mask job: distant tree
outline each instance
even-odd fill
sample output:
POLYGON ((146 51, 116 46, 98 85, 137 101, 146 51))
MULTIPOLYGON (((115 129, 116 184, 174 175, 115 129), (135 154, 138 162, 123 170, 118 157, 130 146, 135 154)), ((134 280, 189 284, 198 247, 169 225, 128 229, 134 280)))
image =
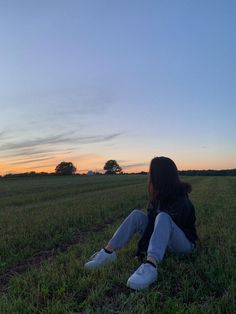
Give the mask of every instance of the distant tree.
POLYGON ((64 161, 62 162, 56 166, 55 171, 56 174, 65 175, 71 175, 75 174, 76 170, 76 168, 73 164, 72 162, 66 162, 64 161))
POLYGON ((119 165, 116 160, 109 160, 105 163, 104 168, 105 172, 106 170, 105 174, 114 174, 121 173, 122 169, 119 165))

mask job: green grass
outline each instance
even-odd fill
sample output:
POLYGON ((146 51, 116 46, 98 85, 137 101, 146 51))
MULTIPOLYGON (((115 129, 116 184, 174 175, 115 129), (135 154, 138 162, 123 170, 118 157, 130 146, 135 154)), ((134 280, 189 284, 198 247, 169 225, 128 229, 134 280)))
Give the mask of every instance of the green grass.
POLYGON ((98 270, 90 272, 84 270, 83 265, 87 258, 95 251, 105 245, 125 216, 134 208, 145 208, 147 200, 145 176, 112 176, 107 177, 37 178, 0 180, 0 242, 1 272, 12 269, 17 265, 25 263, 33 256, 44 250, 52 250, 56 252, 54 258, 47 260, 39 266, 31 267, 20 274, 14 273, 0 296, 0 313, 56 313, 207 313, 236 313, 235 287, 236 279, 236 177, 200 177, 184 178, 194 186, 191 197, 196 209, 198 231, 202 244, 192 255, 181 255, 167 254, 158 269, 158 283, 144 291, 136 292, 129 289, 125 285, 128 278, 140 264, 133 258, 138 238, 137 236, 124 248, 118 252, 118 262, 98 270), (60 251, 63 243, 70 243, 74 243, 65 252, 60 251), (73 242, 74 235, 79 235, 78 243, 73 242))

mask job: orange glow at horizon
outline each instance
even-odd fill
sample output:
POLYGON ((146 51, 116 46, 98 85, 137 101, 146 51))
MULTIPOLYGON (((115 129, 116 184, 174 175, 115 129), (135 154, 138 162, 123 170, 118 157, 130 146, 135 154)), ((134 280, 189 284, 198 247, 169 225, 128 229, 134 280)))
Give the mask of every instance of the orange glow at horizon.
MULTIPOLYGON (((91 155, 81 157, 77 158, 70 158, 64 156, 50 159, 50 162, 46 161, 45 162, 41 161, 41 165, 39 166, 33 165, 33 162, 28 164, 29 165, 19 164, 15 165, 10 163, 0 163, 0 175, 5 175, 11 173, 13 174, 18 173, 22 173, 29 172, 33 171, 38 173, 41 172, 46 172, 51 173, 55 171, 56 165, 63 161, 71 161, 75 165, 77 169, 77 173, 85 173, 90 170, 94 171, 103 172, 103 167, 106 160, 100 156, 100 158, 95 157, 91 155)), ((220 168, 216 162, 209 165, 200 162, 197 164, 189 164, 185 165, 183 164, 178 166, 178 170, 193 170, 191 169, 200 170, 204 170, 213 169, 217 170, 224 169, 232 169, 236 167, 229 167, 229 165, 222 165, 220 168)), ((127 167, 120 165, 125 173, 139 172, 143 171, 148 172, 149 166, 131 166, 127 167)))
MULTIPOLYGON (((86 173, 91 170, 98 172, 103 172, 103 168, 106 161, 110 159, 114 159, 116 158, 109 158, 109 155, 102 155, 94 153, 86 153, 82 154, 76 153, 71 154, 48 155, 46 160, 38 160, 29 155, 27 158, 17 159, 12 158, 8 160, 0 159, 0 175, 29 172, 33 171, 38 173, 41 172, 47 172, 51 173, 55 171, 56 166, 62 161, 71 162, 74 164, 77 169, 77 173, 86 173)), ((180 156, 174 156, 174 154, 167 154, 175 162, 179 170, 204 170, 213 169, 217 170, 224 169, 232 169, 236 168, 235 161, 230 156, 226 159, 222 160, 222 158, 212 158, 212 156, 205 156, 205 158, 197 158, 197 155, 192 156, 188 156, 188 159, 180 156)), ((149 163, 152 158, 151 156, 149 160, 145 160, 147 157, 141 157, 143 160, 121 161, 122 153, 117 161, 125 173, 140 172, 144 171, 148 173, 149 167, 149 163)))
POLYGON ((24 164, 25 160, 20 164, 16 164, 9 162, 0 162, 0 175, 5 175, 11 173, 13 174, 18 173, 24 173, 33 171, 38 173, 43 172, 53 173, 56 167, 60 162, 64 161, 68 162, 72 162, 77 169, 77 173, 85 173, 90 170, 97 171, 102 171, 103 167, 105 163, 104 158, 95 154, 85 154, 78 156, 66 156, 54 157, 50 158, 50 161, 40 161, 40 165, 34 161, 30 162, 30 161, 24 164))

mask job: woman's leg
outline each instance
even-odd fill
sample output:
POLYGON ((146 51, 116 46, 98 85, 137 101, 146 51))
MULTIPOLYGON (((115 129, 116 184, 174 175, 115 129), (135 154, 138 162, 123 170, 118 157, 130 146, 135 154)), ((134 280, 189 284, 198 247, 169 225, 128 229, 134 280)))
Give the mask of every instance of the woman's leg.
POLYGON ((194 246, 188 239, 185 235, 183 231, 175 224, 170 215, 164 212, 160 212, 156 217, 154 230, 149 244, 148 251, 148 258, 153 257, 158 263, 162 260, 165 253, 167 246, 171 250, 177 253, 187 253, 192 251, 194 246))
POLYGON ((167 246, 172 250, 176 252, 191 252, 193 248, 193 244, 187 239, 183 231, 174 223, 172 219, 167 213, 162 212, 157 215, 155 222, 154 230, 149 243, 148 250, 147 262, 141 265, 129 278, 127 282, 127 286, 133 289, 142 289, 146 288, 151 284, 157 280, 157 274, 156 263, 161 261, 165 253, 167 246))
POLYGON ((122 223, 116 231, 111 239, 108 243, 107 248, 112 248, 110 249, 114 250, 118 249, 126 245, 131 239, 134 234, 138 232, 138 233, 142 234, 144 231, 146 227, 148 222, 148 218, 147 217, 141 210, 135 209, 129 215, 122 223))
POLYGON ((108 243, 106 247, 93 255, 88 262, 85 263, 84 267, 87 269, 92 269, 100 267, 106 264, 111 262, 115 262, 117 258, 116 254, 113 250, 120 248, 127 244, 132 237, 134 233, 138 232, 143 233, 146 227, 148 220, 147 216, 143 212, 139 210, 133 210, 128 217, 127 217, 116 231, 112 238, 108 243))

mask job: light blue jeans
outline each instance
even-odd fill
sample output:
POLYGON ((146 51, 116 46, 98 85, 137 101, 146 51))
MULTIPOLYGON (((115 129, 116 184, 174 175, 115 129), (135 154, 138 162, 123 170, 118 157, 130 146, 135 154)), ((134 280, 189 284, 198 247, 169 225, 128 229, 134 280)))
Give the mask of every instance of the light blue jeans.
MULTIPOLYGON (((167 248, 172 251, 178 253, 190 253, 194 248, 194 244, 187 238, 182 230, 175 224, 170 215, 164 212, 161 212, 156 216, 154 228, 149 244, 148 248, 147 255, 155 258, 159 262, 162 260, 164 255, 167 248)), ((148 217, 141 210, 135 209, 130 214, 123 222, 116 231, 111 239, 108 243, 115 250, 120 248, 126 245, 130 241, 132 237, 135 233, 139 233, 142 235, 147 225, 148 221, 148 217)))

